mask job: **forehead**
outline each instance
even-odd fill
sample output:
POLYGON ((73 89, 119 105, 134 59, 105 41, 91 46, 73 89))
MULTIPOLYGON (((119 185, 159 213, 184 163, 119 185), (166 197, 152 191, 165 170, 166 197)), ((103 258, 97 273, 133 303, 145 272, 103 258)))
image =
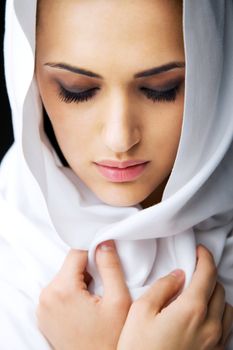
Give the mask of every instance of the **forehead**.
POLYGON ((104 58, 111 57, 112 61, 121 61, 123 58, 127 63, 127 57, 133 58, 135 61, 148 60, 148 66, 152 60, 160 62, 167 61, 167 56, 174 56, 174 59, 179 60, 183 58, 182 8, 182 2, 178 0, 64 0, 57 1, 51 0, 40 0, 40 20, 38 28, 38 41, 45 54, 57 57, 47 57, 48 60, 58 59, 63 60, 68 59, 74 63, 77 59, 80 64, 87 65, 82 62, 82 58, 86 61, 87 57, 93 59, 93 54, 97 62, 104 62, 104 58))

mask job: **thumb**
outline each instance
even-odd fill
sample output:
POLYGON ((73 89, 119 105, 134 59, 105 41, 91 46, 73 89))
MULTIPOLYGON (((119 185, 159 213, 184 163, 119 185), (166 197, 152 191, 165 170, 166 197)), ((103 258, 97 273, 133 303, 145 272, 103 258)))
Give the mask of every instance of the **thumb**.
POLYGON ((165 307, 168 305, 172 298, 174 298, 181 289, 184 283, 185 279, 185 275, 183 270, 176 269, 168 275, 158 280, 144 293, 140 299, 148 301, 146 303, 150 308, 154 315, 158 313, 165 307))
POLYGON ((117 253, 114 241, 106 241, 102 243, 97 247, 96 254, 96 262, 102 281, 104 289, 104 299, 118 300, 122 298, 129 297, 129 291, 126 283, 124 274, 119 257, 117 253))

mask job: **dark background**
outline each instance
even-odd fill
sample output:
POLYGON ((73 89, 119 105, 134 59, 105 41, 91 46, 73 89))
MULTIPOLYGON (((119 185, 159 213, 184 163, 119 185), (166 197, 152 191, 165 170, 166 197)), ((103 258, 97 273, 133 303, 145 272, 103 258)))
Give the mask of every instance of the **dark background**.
MULTIPOLYGON (((11 119, 11 112, 7 95, 5 81, 4 73, 3 50, 4 23, 5 9, 5 0, 0 0, 0 164, 2 159, 6 152, 14 141, 13 134, 12 124, 11 119)), ((68 166, 68 164, 62 153, 58 144, 50 121, 48 117, 46 112, 44 110, 44 128, 47 135, 57 153, 61 160, 64 166, 68 166)))
POLYGON ((3 50, 3 44, 4 26, 5 4, 5 0, 0 0, 0 163, 3 156, 12 143, 13 141, 13 134, 11 120, 11 114, 7 95, 6 90, 4 76, 3 50))

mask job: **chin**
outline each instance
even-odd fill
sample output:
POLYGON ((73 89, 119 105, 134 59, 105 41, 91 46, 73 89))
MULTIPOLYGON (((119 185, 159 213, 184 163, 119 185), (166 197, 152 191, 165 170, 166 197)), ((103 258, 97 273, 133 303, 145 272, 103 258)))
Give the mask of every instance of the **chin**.
POLYGON ((130 192, 126 191, 113 191, 115 192, 110 191, 106 192, 102 191, 102 192, 95 193, 98 198, 107 205, 119 207, 125 207, 134 206, 140 204, 146 197, 146 195, 143 196, 141 193, 136 193, 131 190, 130 192))
POLYGON ((116 207, 125 207, 134 206, 138 204, 140 203, 138 202, 134 201, 130 200, 132 201, 123 200, 125 201, 119 200, 115 200, 111 198, 112 199, 108 198, 109 199, 104 198, 100 198, 100 200, 102 200, 105 204, 116 207))

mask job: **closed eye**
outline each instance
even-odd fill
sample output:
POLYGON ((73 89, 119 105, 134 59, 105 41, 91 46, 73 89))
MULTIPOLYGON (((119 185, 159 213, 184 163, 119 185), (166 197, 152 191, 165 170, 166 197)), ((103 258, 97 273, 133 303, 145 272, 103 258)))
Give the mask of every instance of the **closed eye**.
POLYGON ((70 91, 66 89, 62 86, 60 84, 60 88, 59 95, 60 99, 66 103, 70 103, 74 102, 77 103, 86 101, 93 97, 95 97, 94 96, 99 88, 93 88, 85 91, 79 92, 80 93, 70 91))
POLYGON ((179 84, 171 89, 163 91, 158 90, 154 90, 150 89, 144 87, 140 88, 145 94, 147 98, 152 100, 154 102, 168 102, 175 101, 179 90, 179 84))
MULTIPOLYGON (((77 92, 70 91, 66 89, 62 86, 60 84, 59 93, 59 97, 63 102, 68 103, 73 103, 86 102, 90 99, 94 97, 99 89, 100 88, 93 88, 85 91, 77 92)), ((180 83, 172 88, 167 90, 155 90, 144 87, 141 87, 140 89, 148 99, 152 100, 154 102, 170 102, 175 101, 180 87, 180 83)))

